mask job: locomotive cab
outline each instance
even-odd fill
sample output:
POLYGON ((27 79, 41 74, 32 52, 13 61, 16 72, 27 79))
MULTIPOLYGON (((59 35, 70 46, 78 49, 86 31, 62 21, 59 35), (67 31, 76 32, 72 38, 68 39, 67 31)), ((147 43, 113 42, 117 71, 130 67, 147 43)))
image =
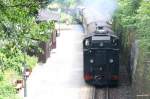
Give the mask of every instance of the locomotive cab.
POLYGON ((114 86, 118 84, 119 76, 118 77, 119 73, 119 41, 118 37, 114 36, 112 32, 107 30, 102 27, 99 27, 98 31, 96 31, 89 36, 84 38, 83 45, 84 63, 84 78, 87 83, 90 84, 98 86, 114 86))

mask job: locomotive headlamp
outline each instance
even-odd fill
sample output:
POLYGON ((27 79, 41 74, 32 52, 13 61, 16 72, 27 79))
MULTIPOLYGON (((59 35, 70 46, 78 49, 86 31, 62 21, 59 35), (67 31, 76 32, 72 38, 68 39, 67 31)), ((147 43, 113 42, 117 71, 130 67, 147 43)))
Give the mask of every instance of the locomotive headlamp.
POLYGON ((114 38, 112 41, 112 43, 115 45, 113 46, 117 46, 117 42, 114 38))
POLYGON ((99 46, 102 47, 104 46, 104 43, 102 42, 100 42, 99 46))
POLYGON ((104 69, 101 67, 99 67, 99 70, 102 71, 104 69))
POLYGON ((113 38, 112 43, 115 43, 115 40, 113 38))
POLYGON ((109 59, 109 63, 113 63, 115 61, 113 59, 109 59))
POLYGON ((113 44, 116 46, 117 46, 117 43, 113 44))
POLYGON ((87 38, 85 41, 85 46, 89 46, 90 44, 90 42, 87 38))
POLYGON ((94 60, 92 59, 90 59, 90 63, 94 63, 94 60))

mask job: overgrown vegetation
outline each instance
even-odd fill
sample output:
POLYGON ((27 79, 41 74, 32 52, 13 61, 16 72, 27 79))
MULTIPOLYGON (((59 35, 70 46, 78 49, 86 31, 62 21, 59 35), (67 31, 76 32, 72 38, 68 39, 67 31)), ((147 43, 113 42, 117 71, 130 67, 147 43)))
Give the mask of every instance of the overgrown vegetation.
MULTIPOLYGON (((123 42, 122 42, 124 47, 126 47, 130 44, 127 43, 131 42, 128 40, 130 40, 128 36, 133 34, 134 33, 136 39, 138 39, 140 47, 146 51, 150 50, 149 49, 149 45, 150 27, 149 29, 150 21, 150 12, 149 10, 150 6, 150 2, 147 0, 118 0, 119 4, 119 9, 116 14, 115 17, 117 23, 117 27, 119 27, 119 24, 122 29, 119 31, 123 32, 121 34, 123 38, 123 42)), ((116 29, 116 30, 117 31, 119 28, 116 29)))
MULTIPOLYGON (((36 19, 36 17, 38 13, 38 9, 42 8, 41 7, 41 3, 40 0, 39 1, 33 0, 0 0, 0 86, 1 84, 0 91, 0 99, 16 99, 16 92, 12 83, 10 80, 11 77, 14 79, 21 78, 23 70, 23 66, 24 62, 29 68, 33 68, 36 65, 37 61, 37 57, 33 56, 32 57, 26 54, 27 49, 32 49, 31 46, 35 46, 37 49, 35 50, 39 50, 38 46, 40 42, 45 41, 43 42, 47 42, 50 38, 51 33, 55 27, 54 26, 54 22, 41 22, 37 24, 36 19), (11 75, 12 71, 15 75, 11 75), (10 77, 9 77, 5 75, 9 75, 10 77)), ((42 5, 43 7, 43 2, 42 5)))
POLYGON ((61 23, 72 24, 76 23, 75 17, 72 15, 70 15, 66 13, 62 12, 61 15, 61 23))
POLYGON ((48 5, 48 8, 54 10, 58 9, 56 10, 60 9, 59 10, 61 9, 60 20, 61 23, 72 24, 76 23, 76 22, 75 18, 76 20, 75 16, 75 10, 78 5, 80 0, 51 0, 52 3, 48 5))
POLYGON ((66 8, 74 8, 77 4, 79 0, 50 0, 56 3, 62 4, 60 5, 66 8))
POLYGON ((150 1, 148 0, 118 0, 119 6, 118 10, 115 14, 114 19, 115 20, 114 25, 114 30, 118 32, 120 35, 122 42, 122 52, 126 54, 123 55, 125 61, 123 62, 127 65, 130 65, 128 64, 130 57, 130 53, 131 45, 135 40, 138 41, 139 54, 138 63, 136 69, 136 71, 134 77, 134 82, 133 87, 135 91, 135 95, 140 94, 145 94, 149 92, 150 90, 148 83, 150 82, 150 77, 146 75, 150 75, 150 70, 149 68, 150 64, 144 62, 150 60, 149 54, 148 54, 150 51, 150 16, 150 1))

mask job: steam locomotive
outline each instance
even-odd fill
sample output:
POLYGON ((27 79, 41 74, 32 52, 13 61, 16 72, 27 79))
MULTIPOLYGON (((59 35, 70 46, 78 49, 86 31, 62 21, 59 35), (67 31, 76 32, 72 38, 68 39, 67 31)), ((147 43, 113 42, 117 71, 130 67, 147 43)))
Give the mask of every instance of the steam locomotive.
POLYGON ((119 39, 117 35, 112 31, 111 26, 107 21, 105 21, 99 17, 97 17, 91 14, 88 10, 84 9, 80 10, 80 19, 82 23, 84 29, 84 33, 85 35, 83 41, 83 56, 84 74, 84 79, 88 84, 96 86, 116 86, 118 85, 119 77, 119 50, 120 52, 119 45, 119 39))

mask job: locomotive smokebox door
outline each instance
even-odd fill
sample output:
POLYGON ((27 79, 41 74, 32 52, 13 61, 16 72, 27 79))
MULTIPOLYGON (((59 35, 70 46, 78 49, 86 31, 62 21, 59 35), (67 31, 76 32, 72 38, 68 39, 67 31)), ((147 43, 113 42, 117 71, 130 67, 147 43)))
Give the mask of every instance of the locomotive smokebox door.
POLYGON ((95 62, 94 65, 96 66, 105 65, 106 63, 106 52, 104 51, 94 51, 96 52, 94 58, 95 58, 95 62))
POLYGON ((109 77, 110 79, 109 74, 109 67, 107 63, 107 51, 101 50, 96 50, 95 53, 94 57, 95 59, 94 58, 95 62, 93 66, 93 73, 95 77, 95 81, 96 83, 101 81, 103 83, 107 84, 108 82, 109 77))

